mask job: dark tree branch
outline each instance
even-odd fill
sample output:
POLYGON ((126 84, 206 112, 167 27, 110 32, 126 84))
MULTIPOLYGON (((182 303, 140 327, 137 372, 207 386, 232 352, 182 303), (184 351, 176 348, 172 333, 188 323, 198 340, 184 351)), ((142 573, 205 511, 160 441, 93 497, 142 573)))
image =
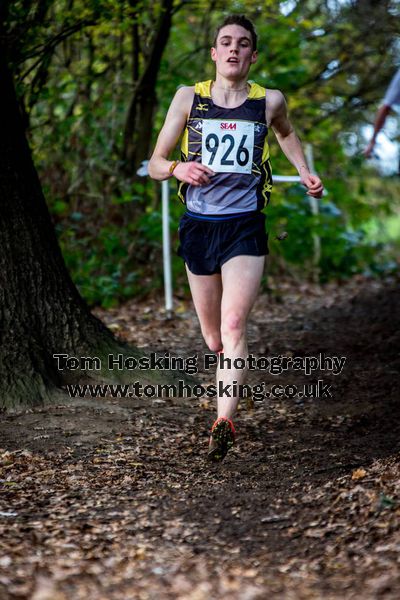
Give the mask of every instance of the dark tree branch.
POLYGON ((23 56, 19 62, 21 63, 28 59, 37 57, 38 55, 39 58, 24 74, 21 79, 24 79, 40 62, 46 54, 55 50, 58 45, 78 31, 80 31, 86 27, 94 26, 96 24, 96 20, 91 20, 83 19, 62 30, 50 39, 47 43, 39 45, 33 48, 31 52, 23 56))
POLYGON ((149 132, 152 128, 153 119, 156 102, 155 86, 159 71, 162 56, 169 37, 172 21, 173 0, 163 0, 159 18, 151 42, 145 67, 135 88, 128 111, 125 125, 122 157, 125 170, 130 174, 135 173, 138 165, 148 155, 150 140, 149 132))

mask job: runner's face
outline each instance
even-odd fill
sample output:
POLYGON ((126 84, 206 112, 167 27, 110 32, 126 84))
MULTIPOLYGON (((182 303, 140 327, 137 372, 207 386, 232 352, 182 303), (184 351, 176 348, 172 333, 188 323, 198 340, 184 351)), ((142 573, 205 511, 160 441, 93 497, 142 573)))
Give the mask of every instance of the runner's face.
POLYGON ((211 48, 211 58, 216 64, 217 73, 229 79, 239 79, 247 76, 251 65, 257 61, 257 52, 252 50, 252 41, 250 32, 238 25, 228 25, 220 29, 217 40, 216 47, 211 48))

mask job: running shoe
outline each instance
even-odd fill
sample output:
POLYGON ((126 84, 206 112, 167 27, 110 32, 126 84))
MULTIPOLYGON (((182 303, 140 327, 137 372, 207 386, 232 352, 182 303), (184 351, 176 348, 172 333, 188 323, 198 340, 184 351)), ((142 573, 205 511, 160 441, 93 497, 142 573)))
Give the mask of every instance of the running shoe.
POLYGON ((223 460, 229 450, 235 443, 236 432, 233 423, 230 419, 223 417, 219 417, 214 423, 211 430, 211 434, 209 442, 208 459, 213 462, 218 462, 223 460))

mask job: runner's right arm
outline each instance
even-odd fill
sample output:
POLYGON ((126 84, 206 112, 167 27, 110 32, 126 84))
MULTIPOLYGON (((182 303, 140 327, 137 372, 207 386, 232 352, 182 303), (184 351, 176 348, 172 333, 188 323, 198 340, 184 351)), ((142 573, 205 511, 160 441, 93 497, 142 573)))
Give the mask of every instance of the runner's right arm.
POLYGON ((372 137, 367 147, 364 151, 364 155, 368 158, 371 156, 373 149, 375 145, 377 136, 380 131, 384 125, 387 117, 391 111, 391 107, 384 104, 378 110, 375 120, 374 125, 374 129, 372 137))
MULTIPOLYGON (((174 149, 186 125, 186 122, 191 109, 194 93, 194 87, 182 87, 177 91, 168 111, 164 124, 161 130, 152 156, 149 162, 148 169, 150 177, 157 180, 163 180, 168 179, 171 175, 170 170, 174 161, 168 160, 169 156, 174 149)), ((212 170, 198 162, 192 161, 187 162, 179 162, 173 170, 173 175, 179 180, 197 186, 210 183, 209 175, 213 174, 212 170)))

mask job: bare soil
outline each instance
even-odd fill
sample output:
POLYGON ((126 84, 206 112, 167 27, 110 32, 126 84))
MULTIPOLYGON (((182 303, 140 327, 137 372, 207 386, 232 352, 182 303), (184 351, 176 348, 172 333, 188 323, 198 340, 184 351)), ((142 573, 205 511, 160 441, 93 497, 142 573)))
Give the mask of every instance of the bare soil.
MULTIPOLYGON (((208 432, 215 416, 214 401, 206 399, 87 398, 3 416, 0 428, 0 598, 41 600, 220 599, 363 599, 397 600, 400 596, 400 475, 399 456, 400 410, 399 399, 400 342, 399 290, 395 280, 379 281, 358 277, 347 283, 323 286, 297 285, 276 281, 258 300, 249 325, 249 351, 258 356, 346 356, 346 363, 340 376, 322 370, 308 377, 292 370, 280 375, 251 370, 248 381, 299 385, 319 379, 332 386, 332 398, 296 399, 272 399, 256 402, 253 408, 243 401, 235 422, 238 432, 237 444, 221 465, 206 462, 208 432)), ((96 312, 120 337, 144 348, 185 356, 206 353, 191 302, 178 300, 176 318, 167 320, 159 302, 130 303, 117 310, 96 312)), ((211 371, 198 374, 202 382, 211 384, 211 371)))

